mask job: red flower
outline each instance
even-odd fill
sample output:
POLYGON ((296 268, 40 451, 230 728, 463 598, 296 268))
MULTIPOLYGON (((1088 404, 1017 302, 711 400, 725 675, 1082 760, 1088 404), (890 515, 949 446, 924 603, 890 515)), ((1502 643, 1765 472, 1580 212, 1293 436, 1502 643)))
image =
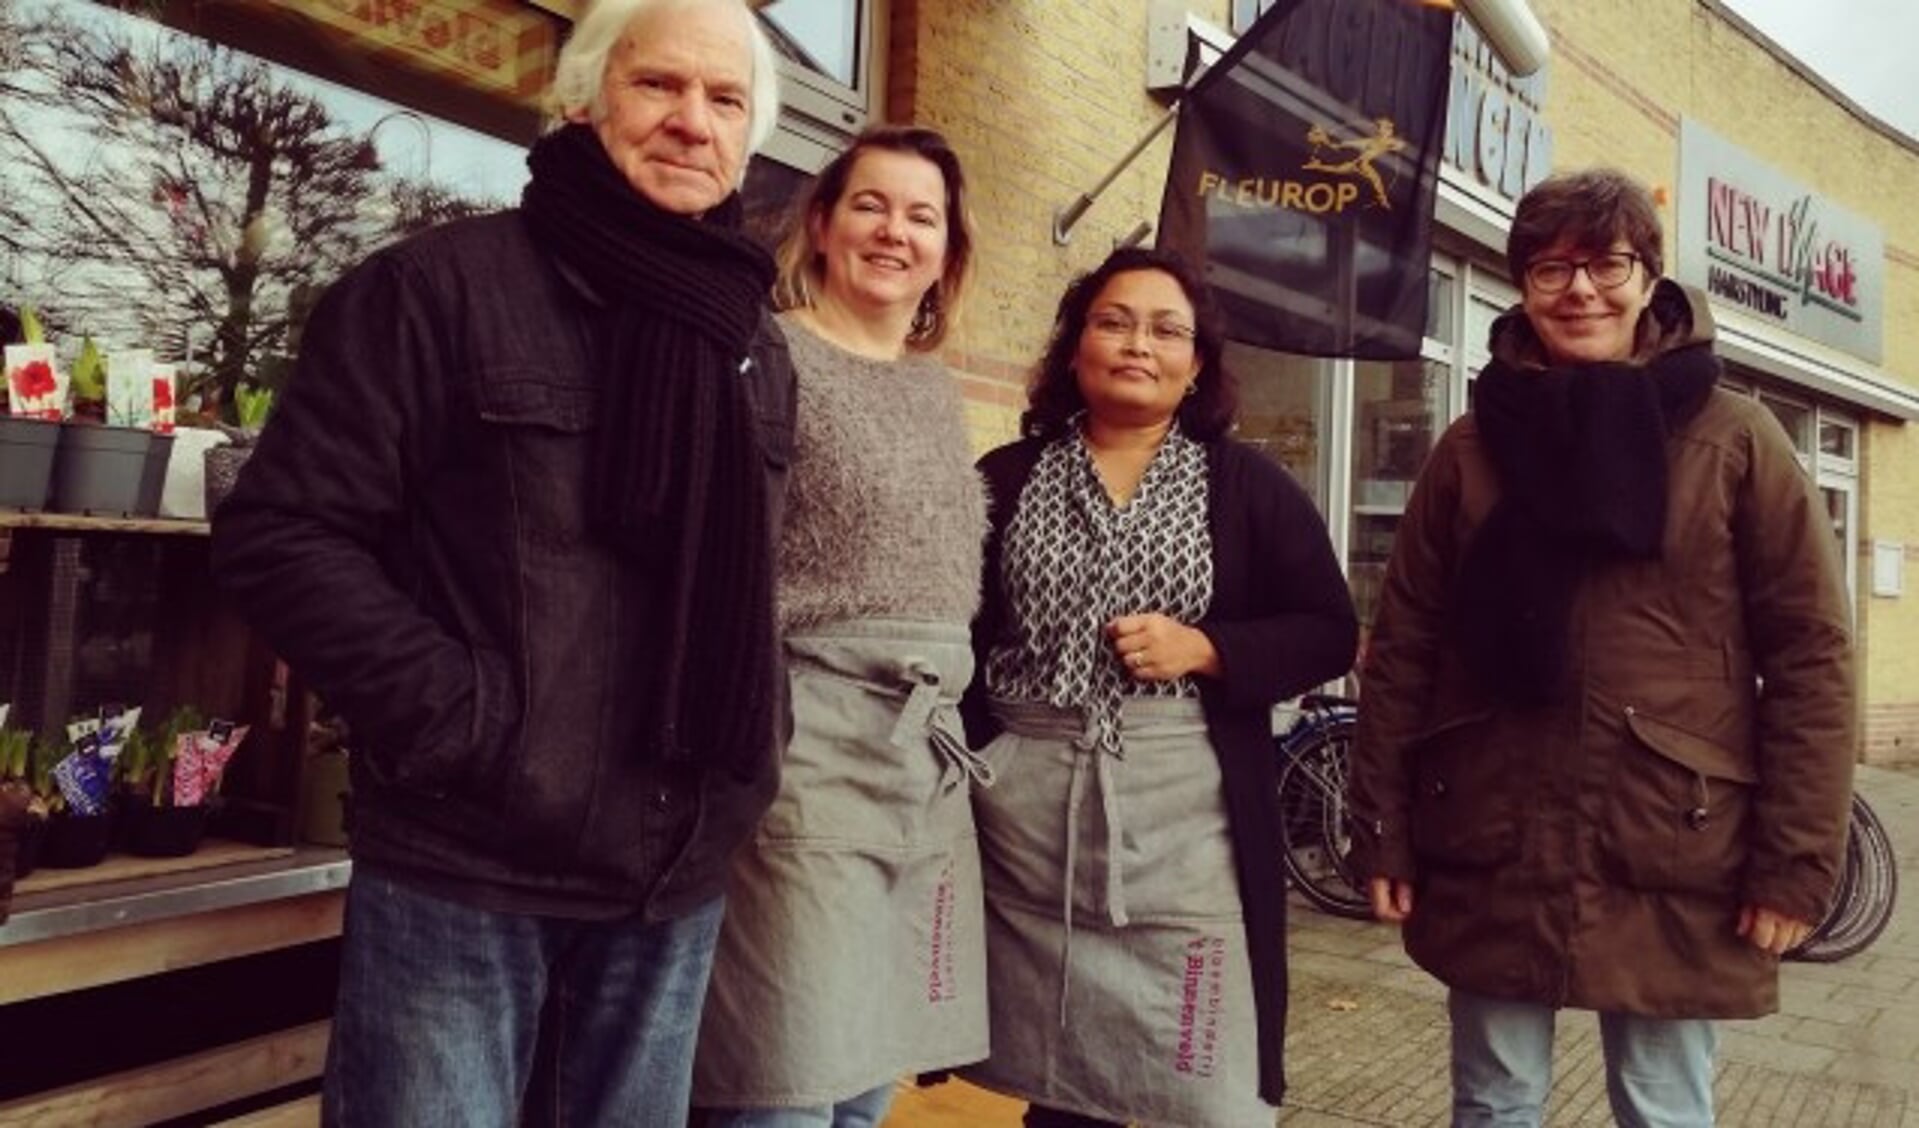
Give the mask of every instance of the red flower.
POLYGON ((54 372, 50 364, 44 361, 32 361, 15 370, 11 375, 14 393, 19 398, 30 401, 53 393, 57 386, 54 372))

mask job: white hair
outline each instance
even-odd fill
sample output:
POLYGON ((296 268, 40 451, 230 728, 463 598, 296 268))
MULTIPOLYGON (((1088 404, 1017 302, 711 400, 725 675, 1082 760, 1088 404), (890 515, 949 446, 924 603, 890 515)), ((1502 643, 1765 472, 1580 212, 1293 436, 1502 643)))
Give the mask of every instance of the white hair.
POLYGON ((548 129, 556 128, 582 107, 596 120, 604 113, 602 84, 610 53, 633 22, 647 13, 670 9, 695 7, 704 4, 734 8, 749 28, 752 59, 749 126, 746 155, 757 153, 775 129, 780 107, 777 54, 757 17, 744 0, 592 0, 559 53, 554 80, 548 94, 549 116, 548 129))

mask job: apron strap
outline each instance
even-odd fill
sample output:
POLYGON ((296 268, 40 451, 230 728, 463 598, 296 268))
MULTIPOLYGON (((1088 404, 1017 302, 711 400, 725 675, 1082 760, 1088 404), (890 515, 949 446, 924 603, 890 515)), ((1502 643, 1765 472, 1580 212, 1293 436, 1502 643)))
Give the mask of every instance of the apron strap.
POLYGON ((995 779, 995 773, 985 757, 969 748, 964 738, 956 701, 943 697, 939 672, 927 662, 915 660, 908 664, 905 673, 911 680, 911 690, 874 686, 878 690, 896 695, 904 692, 905 700, 889 738, 891 745, 903 751, 913 751, 922 735, 943 764, 942 789, 948 791, 963 781, 990 787, 995 779))
POLYGON ((1101 752, 1098 722, 1089 715, 1083 733, 1073 740, 1074 761, 1068 790, 1065 829, 1066 834, 1062 910, 1063 929, 1058 1007, 1061 1027, 1067 1026, 1075 893, 1077 882, 1079 820, 1089 779, 1088 762, 1092 764, 1091 783, 1098 789, 1105 835, 1104 901, 1109 922, 1117 928, 1129 924, 1120 849, 1123 839, 1117 790, 1112 779, 1110 762, 1120 758, 1101 752))

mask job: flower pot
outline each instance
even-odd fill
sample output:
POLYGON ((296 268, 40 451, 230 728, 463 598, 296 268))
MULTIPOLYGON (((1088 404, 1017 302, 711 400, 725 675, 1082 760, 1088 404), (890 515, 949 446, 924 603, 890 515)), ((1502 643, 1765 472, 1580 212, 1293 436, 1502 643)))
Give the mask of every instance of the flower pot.
POLYGON ((0 922, 4 922, 8 915, 15 880, 25 874, 21 860, 31 826, 38 821, 28 810, 29 796, 22 785, 0 785, 0 922))
POLYGON ((171 453, 175 444, 175 435, 151 432, 149 446, 142 473, 136 505, 136 513, 141 516, 151 517, 159 515, 161 498, 167 476, 171 453))
POLYGON ((252 442, 235 442, 207 449, 204 454, 204 468, 205 512, 209 518, 215 513, 219 505, 232 490, 245 463, 252 451, 252 442))
POLYGON ((205 479, 206 466, 205 451, 231 441, 225 433, 211 428, 179 427, 173 434, 173 451, 168 463, 158 514, 163 517, 200 520, 208 515, 205 479))
POLYGON ((82 868, 96 865, 105 858, 112 838, 113 814, 109 811, 103 814, 84 816, 63 812, 51 816, 47 821, 38 863, 45 868, 82 868))
POLYGON ((62 428, 58 422, 19 416, 0 416, 0 507, 31 510, 44 509, 47 504, 55 455, 62 428))
POLYGON ((204 805, 185 807, 164 806, 156 807, 144 799, 128 802, 124 798, 117 814, 126 852, 143 857, 176 857, 191 854, 197 849, 205 834, 210 810, 204 805))
POLYGON ((47 820, 44 816, 32 815, 18 832, 14 862, 14 876, 16 880, 25 878, 37 869, 45 836, 47 820))
POLYGON ((53 470, 52 508, 63 512, 129 516, 137 511, 153 434, 147 430, 78 423, 64 424, 53 470))

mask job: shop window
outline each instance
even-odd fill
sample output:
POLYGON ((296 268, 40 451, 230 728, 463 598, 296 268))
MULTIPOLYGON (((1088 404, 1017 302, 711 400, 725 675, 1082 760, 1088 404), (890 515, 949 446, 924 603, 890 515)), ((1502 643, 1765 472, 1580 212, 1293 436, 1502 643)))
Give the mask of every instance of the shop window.
POLYGON ((1853 533, 1856 511, 1856 490, 1854 481, 1842 479, 1830 479, 1820 484, 1820 493, 1825 506, 1849 593, 1853 589, 1856 564, 1856 548, 1853 533))
POLYGON ((1814 469, 1815 479, 1825 502, 1836 540, 1844 577, 1849 593, 1856 591, 1859 562, 1859 539, 1856 534, 1859 485, 1859 467, 1857 449, 1860 422, 1821 404, 1816 410, 1816 429, 1818 437, 1818 454, 1814 469))
POLYGON ((1323 441, 1329 409, 1332 363, 1324 360, 1269 351, 1229 342, 1224 357, 1239 382, 1241 399, 1237 437, 1285 467, 1324 512, 1327 450, 1323 441))
POLYGON ((1855 450, 1857 430, 1855 426, 1822 417, 1819 426, 1819 453, 1823 459, 1838 459, 1850 463, 1856 460, 1855 450))
MULTIPOLYGON (((106 345, 147 348, 178 367, 182 407, 218 411, 240 384, 278 385, 290 368, 306 313, 330 282, 377 247, 449 219, 513 206, 526 181, 525 151, 541 128, 541 104, 567 24, 561 18, 514 0, 455 0, 403 22, 385 7, 344 6, 308 0, 158 0, 127 12, 88 0, 13 0, 0 9, 0 201, 0 305, 34 305, 55 341, 76 352, 84 336, 106 345)), ((789 118, 750 169, 744 190, 750 231, 770 246, 784 232, 809 176, 846 143, 843 131, 789 118)), ((785 30, 779 42, 819 78, 859 90, 869 4, 779 0, 760 15, 785 30)))
MULTIPOLYGON (((527 70, 498 71, 491 87, 471 76, 436 102, 465 125, 168 24, 177 14, 161 6, 156 21, 81 0, 21 0, 0 10, 0 41, 10 44, 6 77, 0 84, 0 143, 10 155, 0 173, 0 302, 37 306, 52 338, 74 349, 86 335, 105 345, 152 347, 160 359, 179 363, 183 405, 217 405, 243 382, 275 384, 288 369, 303 318, 326 284, 377 246, 447 219, 494 209, 516 201, 525 176, 524 145, 537 127, 537 114, 517 91, 544 87, 551 55, 529 40, 527 70), (483 133, 489 124, 514 136, 483 133)), ((219 19, 232 24, 240 7, 254 18, 246 36, 342 77, 356 65, 384 68, 383 94, 423 79, 398 60, 406 45, 342 29, 317 16, 292 17, 271 2, 221 6, 219 19)), ((466 64, 502 63, 503 43, 493 38, 486 54, 466 64)))
POLYGON ((1430 358, 1418 361, 1357 363, 1354 367, 1354 427, 1352 469, 1352 514, 1348 560, 1348 580, 1363 624, 1371 623, 1399 520, 1417 478, 1448 419, 1449 362, 1430 358))
POLYGON ((1809 465, 1813 450, 1813 412, 1811 407, 1762 392, 1759 397, 1762 404, 1767 407, 1783 426, 1802 462, 1809 465))
POLYGON ((1451 274, 1436 268, 1429 272, 1427 323, 1424 332, 1426 338, 1431 342, 1447 346, 1455 345, 1455 281, 1451 274))
POLYGON ((1493 323, 1501 315, 1520 302, 1520 293, 1504 280, 1483 269, 1474 268, 1472 272, 1465 317, 1464 360, 1468 378, 1476 375, 1491 359, 1490 334, 1493 323))

